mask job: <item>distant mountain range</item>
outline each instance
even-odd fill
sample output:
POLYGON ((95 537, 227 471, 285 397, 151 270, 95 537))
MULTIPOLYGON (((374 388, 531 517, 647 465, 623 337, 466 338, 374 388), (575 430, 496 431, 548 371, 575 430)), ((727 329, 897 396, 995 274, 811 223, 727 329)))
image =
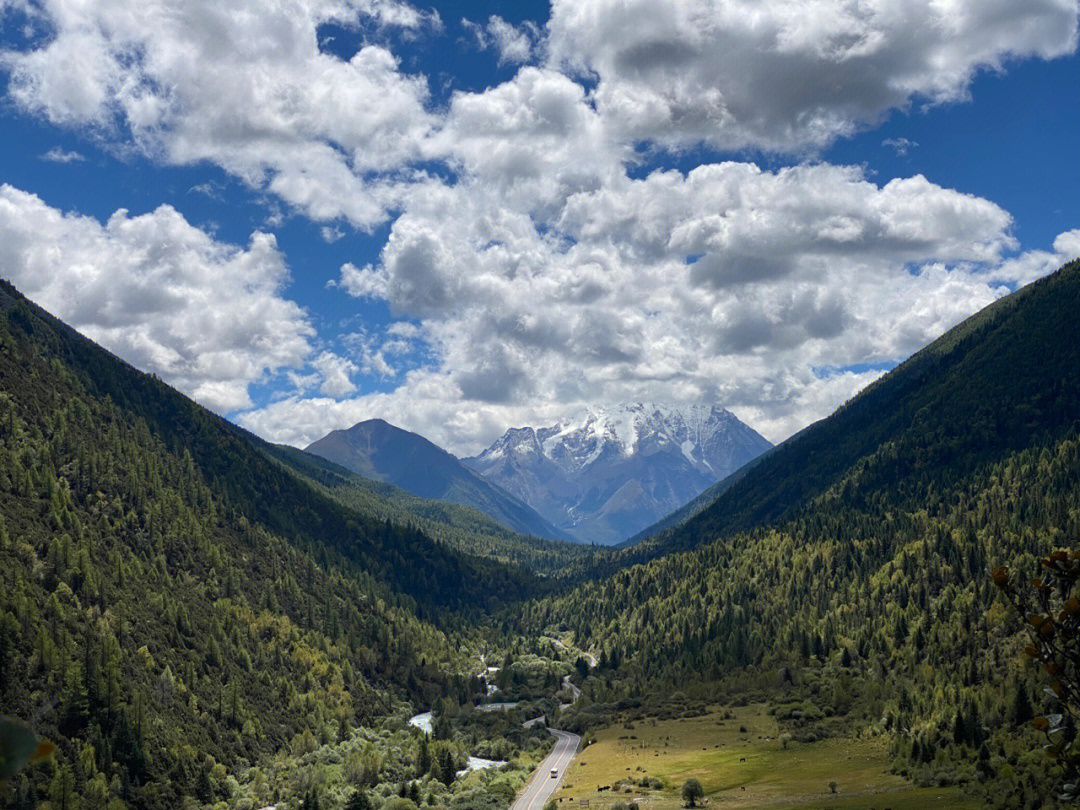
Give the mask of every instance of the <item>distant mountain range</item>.
POLYGON ((634 402, 609 408, 591 408, 546 428, 513 428, 480 455, 463 462, 534 509, 554 526, 582 542, 616 544, 640 532, 773 446, 727 410, 716 406, 673 407, 634 402))
POLYGON ((420 435, 399 428, 379 419, 372 419, 343 430, 335 430, 307 447, 306 451, 333 462, 364 477, 391 484, 419 496, 472 507, 519 533, 549 539, 570 539, 568 534, 555 527, 525 503, 464 465, 457 458, 420 435))
POLYGON ((544 538, 613 545, 643 531, 773 446, 725 409, 715 406, 673 407, 638 403, 590 409, 545 428, 512 428, 479 456, 460 460, 422 436, 373 418, 343 430, 335 430, 307 447, 306 451, 372 480, 393 485, 420 497, 472 507, 518 533, 544 538))

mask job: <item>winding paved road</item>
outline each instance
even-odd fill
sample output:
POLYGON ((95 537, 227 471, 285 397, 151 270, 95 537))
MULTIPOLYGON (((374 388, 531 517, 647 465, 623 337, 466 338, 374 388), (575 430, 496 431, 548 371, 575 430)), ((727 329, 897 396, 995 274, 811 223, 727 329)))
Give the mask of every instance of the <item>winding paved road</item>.
MULTIPOLYGON (((555 747, 531 778, 524 791, 511 806, 510 810, 541 810, 562 782, 567 769, 578 752, 581 740, 580 736, 570 732, 548 728, 549 732, 557 738, 555 747), (557 770, 557 776, 553 779, 550 772, 553 768, 557 770)), ((575 686, 568 675, 563 678, 563 686, 571 691, 573 698, 571 703, 561 704, 560 708, 565 710, 581 697, 581 689, 575 686)), ((542 716, 523 723, 524 727, 529 728, 541 722, 546 723, 546 717, 542 716)), ((597 664, 596 658, 589 653, 584 653, 593 669, 597 664)), ((565 649, 565 645, 559 639, 553 639, 557 645, 565 649)))
POLYGON ((573 698, 572 702, 576 702, 581 697, 581 689, 571 682, 569 674, 563 677, 563 686, 571 691, 573 698))
POLYGON ((541 810, 562 782, 566 771, 578 750, 581 740, 579 735, 564 731, 548 729, 557 738, 555 747, 533 775, 525 790, 512 805, 511 810, 541 810), (550 773, 553 768, 557 768, 558 778, 551 778, 550 773))
POLYGON ((569 703, 560 703, 560 710, 564 711, 575 703, 581 697, 581 689, 571 682, 569 675, 563 677, 563 687, 571 691, 572 697, 572 701, 569 703))

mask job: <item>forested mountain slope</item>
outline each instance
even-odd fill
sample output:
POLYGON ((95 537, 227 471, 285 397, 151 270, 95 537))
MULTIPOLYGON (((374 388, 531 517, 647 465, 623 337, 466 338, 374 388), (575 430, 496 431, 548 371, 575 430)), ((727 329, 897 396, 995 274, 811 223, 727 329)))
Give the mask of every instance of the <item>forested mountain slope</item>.
POLYGON ((568 541, 548 540, 516 533, 492 518, 468 506, 420 497, 392 485, 365 478, 318 456, 288 446, 260 444, 266 452, 342 504, 368 515, 400 525, 415 525, 427 535, 460 551, 512 564, 543 575, 556 575, 587 566, 602 549, 568 541))
POLYGON ((1080 388, 1080 265, 1076 263, 1003 299, 959 325, 859 394, 829 417, 799 433, 762 458, 716 495, 715 501, 682 524, 650 537, 633 555, 640 559, 668 551, 688 548, 719 535, 762 525, 791 515, 845 478, 852 481, 844 496, 857 506, 863 497, 925 485, 936 475, 961 476, 1019 449, 1063 435, 1080 416, 1076 398, 1080 388), (888 460, 875 462, 884 447, 890 447, 888 460))
MULTIPOLYGON (((2 381, 4 391, 15 400, 15 406, 43 414, 44 403, 68 397, 105 402, 134 420, 143 421, 149 434, 171 455, 188 454, 200 477, 238 515, 321 555, 341 554, 374 578, 429 605, 455 607, 467 605, 474 599, 518 592, 523 576, 495 563, 469 558, 435 543, 415 529, 385 526, 384 522, 345 508, 319 492, 258 450, 253 436, 212 414, 149 375, 142 374, 30 304, 5 284, 0 303, 11 338, 10 371, 2 381), (47 367, 49 373, 31 374, 35 362, 47 367)), ((79 443, 72 443, 71 453, 81 449, 79 443)))
POLYGON ((250 437, 147 375, 139 373, 27 302, 7 284, 0 284, 0 702, 6 715, 33 719, 36 730, 60 745, 54 767, 37 769, 13 787, 16 803, 49 796, 75 796, 70 807, 105 807, 115 799, 130 807, 177 808, 217 763, 231 772, 306 736, 318 739, 385 713, 393 701, 411 697, 420 704, 449 693, 463 699, 479 685, 452 674, 467 671, 468 631, 450 610, 471 610, 532 588, 532 578, 491 561, 463 555, 413 529, 363 515, 336 502, 257 450, 250 437))
POLYGON ((790 450, 784 445, 727 490, 713 507, 675 531, 666 542, 694 548, 627 569, 531 606, 524 620, 528 628, 573 630, 578 646, 602 652, 602 669, 587 682, 581 717, 672 689, 710 699, 771 698, 796 735, 810 733, 829 717, 841 718, 849 730, 875 734, 897 731, 893 751, 897 768, 925 784, 959 782, 984 796, 988 807, 1052 807, 1054 780, 1025 721, 1045 699, 1037 673, 1023 662, 1024 635, 990 581, 989 569, 1006 561, 1035 574, 1038 556, 1080 537, 1080 264, 1075 263, 990 308, 950 333, 797 441, 790 450))
MULTIPOLYGON (((714 503, 725 492, 771 454, 777 451, 779 445, 766 451, 737 470, 706 489, 682 507, 668 514, 652 525, 615 547, 617 549, 631 548, 645 540, 655 537, 668 530, 679 527, 695 517, 714 503)), ((643 544, 643 549, 651 547, 643 544)))

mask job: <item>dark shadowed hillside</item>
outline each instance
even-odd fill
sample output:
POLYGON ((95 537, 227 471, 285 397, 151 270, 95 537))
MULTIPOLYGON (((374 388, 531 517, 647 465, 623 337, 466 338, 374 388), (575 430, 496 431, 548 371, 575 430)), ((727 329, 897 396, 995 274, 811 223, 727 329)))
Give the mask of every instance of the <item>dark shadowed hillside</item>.
POLYGON ((505 562, 543 575, 558 575, 585 565, 603 550, 573 542, 543 539, 514 532, 487 515, 471 507, 445 501, 423 498, 392 485, 363 477, 319 456, 282 445, 264 444, 263 450, 339 502, 363 513, 403 525, 416 525, 427 535, 460 551, 505 562))
POLYGON ((346 430, 336 430, 306 448, 306 452, 325 458, 364 477, 391 484, 423 498, 439 500, 471 507, 485 514, 518 533, 552 539, 568 539, 566 535, 554 527, 526 504, 468 468, 452 455, 423 437, 392 425, 379 418, 359 423, 346 430))
POLYGON ((416 527, 401 525, 346 507, 267 456, 247 435, 149 376, 139 373, 29 303, 5 283, 0 286, 0 701, 5 715, 33 719, 36 730, 60 745, 54 769, 13 785, 15 800, 34 807, 43 796, 86 795, 89 806, 179 807, 184 796, 205 794, 205 778, 216 762, 229 773, 275 752, 370 722, 407 697, 421 704, 450 693, 465 701, 480 688, 468 672, 469 633, 453 610, 472 612, 530 590, 532 577, 434 542, 416 527))

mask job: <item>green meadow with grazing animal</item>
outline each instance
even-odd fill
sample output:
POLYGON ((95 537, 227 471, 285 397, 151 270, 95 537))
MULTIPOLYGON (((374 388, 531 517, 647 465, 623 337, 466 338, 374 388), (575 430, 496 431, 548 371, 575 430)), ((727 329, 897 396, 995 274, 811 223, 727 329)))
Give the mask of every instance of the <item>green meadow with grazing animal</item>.
POLYGON ((955 787, 923 788, 890 771, 889 736, 848 738, 841 736, 805 743, 796 742, 763 703, 727 709, 717 707, 700 716, 662 720, 649 718, 619 723, 597 731, 567 773, 564 785, 555 798, 561 810, 612 810, 618 805, 653 810, 674 810, 686 806, 681 789, 691 779, 700 781, 704 795, 697 805, 746 808, 863 808, 873 810, 916 808, 920 810, 977 808, 979 804, 955 787))

